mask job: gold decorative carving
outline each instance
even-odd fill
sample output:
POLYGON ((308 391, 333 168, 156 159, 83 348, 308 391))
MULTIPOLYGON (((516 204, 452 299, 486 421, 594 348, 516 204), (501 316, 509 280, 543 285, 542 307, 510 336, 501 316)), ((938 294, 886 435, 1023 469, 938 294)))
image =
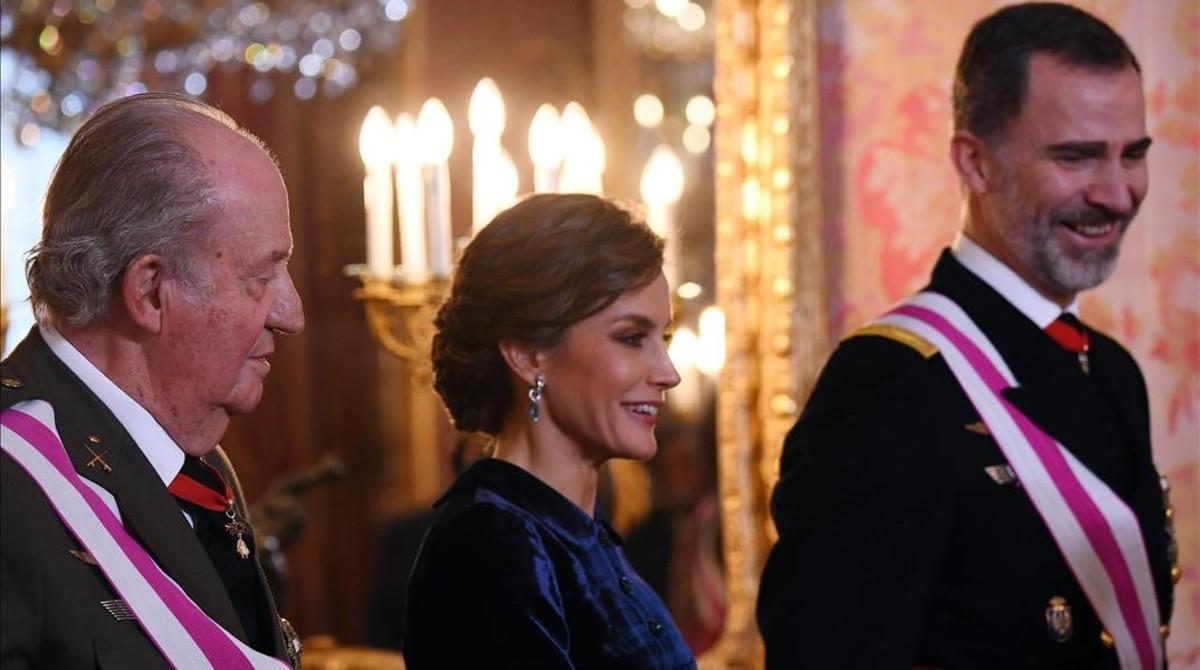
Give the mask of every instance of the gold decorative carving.
POLYGON ((447 282, 434 280, 412 284, 395 278, 389 280, 370 276, 362 266, 349 266, 346 274, 359 277, 363 284, 353 292, 354 298, 362 302, 369 330, 374 339, 385 351, 410 364, 412 382, 418 387, 428 387, 431 380, 429 353, 434 330, 433 321, 437 310, 448 289, 447 282))
POLYGON ((769 494, 777 478, 780 446, 828 350, 819 177, 816 0, 732 0, 715 4, 715 87, 718 115, 716 130, 716 240, 717 302, 727 316, 727 359, 720 378, 718 403, 718 463, 726 574, 729 604, 725 629, 718 643, 699 660, 702 668, 760 668, 765 660, 753 613, 765 554, 775 535, 768 514, 769 494))

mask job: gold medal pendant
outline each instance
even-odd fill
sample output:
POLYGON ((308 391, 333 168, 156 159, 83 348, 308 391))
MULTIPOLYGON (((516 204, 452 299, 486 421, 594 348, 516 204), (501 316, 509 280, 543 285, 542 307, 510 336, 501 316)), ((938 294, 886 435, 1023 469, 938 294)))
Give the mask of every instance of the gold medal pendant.
POLYGON ((250 555, 250 550, 244 538, 247 528, 246 523, 239 518, 231 500, 225 514, 230 521, 225 525, 225 529, 228 534, 236 538, 235 545, 235 551, 240 559, 247 559, 250 555))
POLYGON ((1049 604, 1045 611, 1045 618, 1050 638, 1059 643, 1067 642, 1073 635, 1073 620, 1071 608, 1067 603, 1066 599, 1060 596, 1056 596, 1050 599, 1049 604))

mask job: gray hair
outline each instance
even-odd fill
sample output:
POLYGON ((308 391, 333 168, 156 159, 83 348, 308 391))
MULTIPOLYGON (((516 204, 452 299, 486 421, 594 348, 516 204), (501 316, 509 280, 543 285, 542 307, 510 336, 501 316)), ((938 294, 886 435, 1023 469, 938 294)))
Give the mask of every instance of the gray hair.
POLYGON ((27 255, 26 273, 36 316, 56 326, 84 327, 109 320, 113 295, 127 267, 138 257, 149 254, 161 255, 168 271, 181 278, 188 287, 196 290, 208 284, 197 275, 194 256, 221 208, 221 198, 195 147, 187 141, 188 131, 204 123, 216 123, 230 129, 266 151, 263 143, 224 113, 195 99, 172 93, 152 92, 119 99, 100 108, 73 136, 56 167, 45 197, 42 239, 27 255))

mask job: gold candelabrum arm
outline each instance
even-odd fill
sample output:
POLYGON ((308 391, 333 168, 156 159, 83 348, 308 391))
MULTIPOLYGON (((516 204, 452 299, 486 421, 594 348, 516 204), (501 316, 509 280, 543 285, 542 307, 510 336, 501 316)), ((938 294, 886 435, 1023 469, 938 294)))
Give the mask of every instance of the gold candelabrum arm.
POLYGON ((346 268, 347 275, 357 276, 363 284, 353 292, 353 297, 363 304, 369 332, 378 344, 386 351, 428 375, 430 347, 434 331, 433 321, 437 310, 447 291, 448 285, 444 279, 430 279, 422 281, 407 281, 398 273, 391 278, 371 276, 363 266, 356 265, 346 268))

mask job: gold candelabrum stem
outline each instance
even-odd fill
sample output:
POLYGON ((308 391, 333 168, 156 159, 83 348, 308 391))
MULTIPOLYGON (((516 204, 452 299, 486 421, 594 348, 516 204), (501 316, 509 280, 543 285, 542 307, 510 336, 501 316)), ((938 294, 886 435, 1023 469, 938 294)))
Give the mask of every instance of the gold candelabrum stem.
POLYGON ((412 366, 414 382, 428 381, 431 374, 430 363, 430 348, 434 331, 434 319, 436 312, 448 289, 448 282, 442 279, 432 279, 416 282, 406 281, 398 276, 386 278, 369 275, 360 265, 347 268, 347 274, 360 278, 362 286, 354 290, 353 297, 363 304, 369 332, 378 344, 387 352, 412 366))
POLYGON ((6 343, 6 338, 7 330, 9 325, 8 306, 7 304, 0 304, 0 349, 2 349, 5 341, 6 343))

